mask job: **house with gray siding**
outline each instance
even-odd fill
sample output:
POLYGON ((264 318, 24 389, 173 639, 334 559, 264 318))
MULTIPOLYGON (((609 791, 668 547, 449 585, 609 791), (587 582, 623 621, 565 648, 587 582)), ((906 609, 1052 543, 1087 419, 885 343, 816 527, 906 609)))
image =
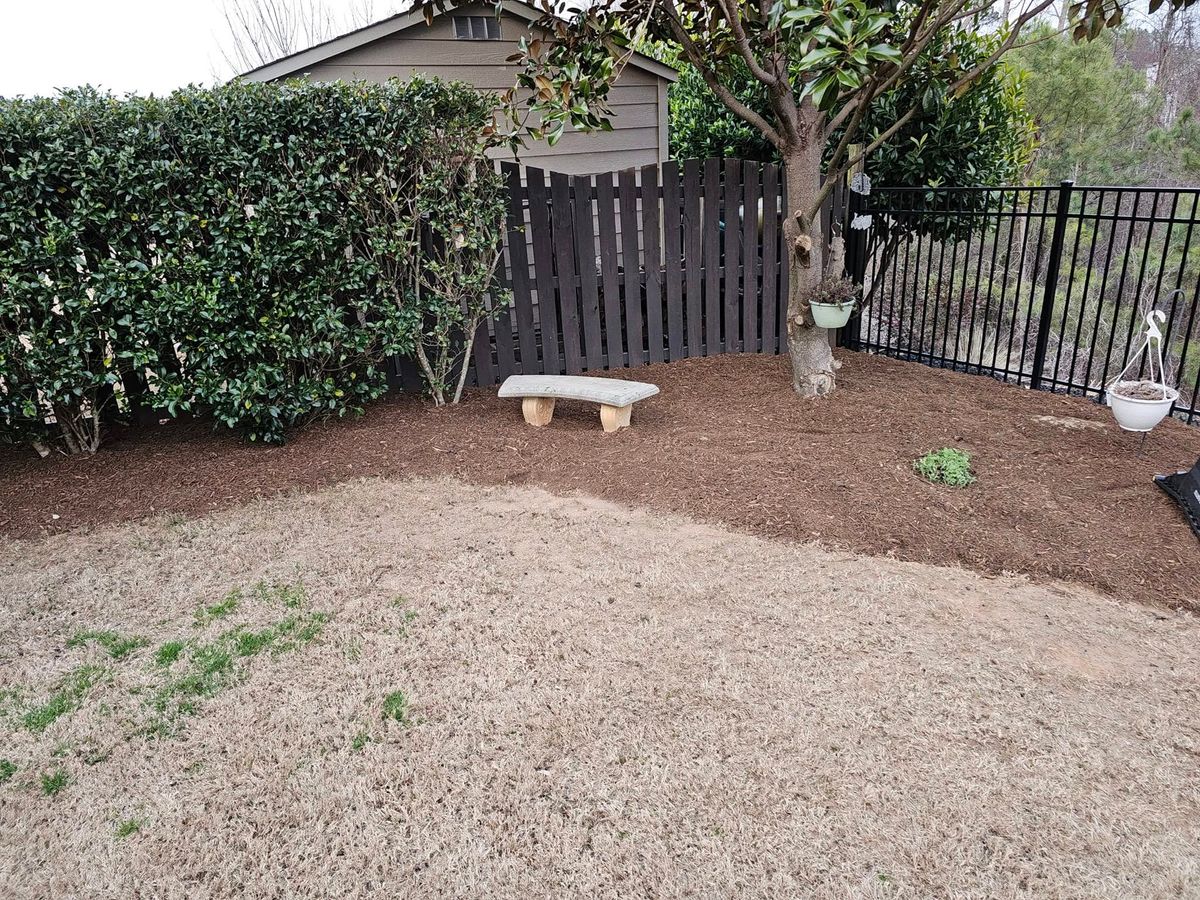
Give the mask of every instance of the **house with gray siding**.
MULTIPOLYGON (((538 9, 516 0, 504 0, 499 17, 491 4, 465 4, 436 14, 430 25, 419 8, 383 20, 245 73, 245 79, 264 82, 300 77, 322 81, 407 79, 418 73, 471 84, 480 90, 501 93, 514 85, 518 67, 505 59, 517 52, 519 38, 532 32, 532 23, 542 16, 538 9)), ((587 174, 658 163, 668 159, 667 89, 677 76, 672 68, 640 54, 634 54, 612 87, 609 100, 613 113, 611 132, 584 133, 568 130, 554 147, 534 141, 520 154, 522 163, 571 174, 587 174)))

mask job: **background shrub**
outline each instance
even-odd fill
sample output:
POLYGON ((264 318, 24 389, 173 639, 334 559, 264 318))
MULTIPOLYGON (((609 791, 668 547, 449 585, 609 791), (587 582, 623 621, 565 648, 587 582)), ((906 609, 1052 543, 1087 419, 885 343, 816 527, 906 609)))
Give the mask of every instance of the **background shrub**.
POLYGON ((105 423, 146 409, 169 414, 196 410, 257 440, 280 441, 288 428, 317 417, 353 413, 385 390, 388 357, 415 352, 431 332, 446 333, 445 372, 464 362, 462 330, 474 329, 493 281, 503 204, 503 185, 485 155, 493 100, 463 85, 416 79, 408 83, 245 85, 179 91, 165 99, 116 98, 87 89, 48 99, 0 101, 0 438, 94 451, 105 423))

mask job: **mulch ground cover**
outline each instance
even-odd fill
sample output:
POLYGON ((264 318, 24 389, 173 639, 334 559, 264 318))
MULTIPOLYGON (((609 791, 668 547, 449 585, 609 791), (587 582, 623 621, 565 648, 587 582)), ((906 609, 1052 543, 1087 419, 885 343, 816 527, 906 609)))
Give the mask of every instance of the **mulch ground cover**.
POLYGON ((633 428, 609 436, 601 432, 596 405, 560 401, 550 427, 526 427, 517 402, 497 400, 494 388, 469 391, 460 407, 438 410, 415 398, 399 397, 373 406, 363 418, 311 426, 282 448, 248 445, 199 421, 114 433, 96 457, 38 459, 29 452, 0 452, 0 535, 23 537, 165 513, 193 516, 254 498, 366 476, 398 477, 448 475, 483 483, 528 483, 681 513, 775 538, 818 542, 859 552, 1083 583, 1120 598, 1200 611, 1200 544, 1177 509, 1152 483, 1152 475, 1190 467, 1200 455, 1200 429, 1166 421, 1139 447, 1139 437, 1118 430, 1106 409, 1092 401, 1028 391, 991 380, 863 354, 845 353, 837 394, 820 401, 800 402, 791 391, 785 359, 747 355, 690 360, 613 374, 658 383, 663 393, 634 407, 633 428), (947 445, 970 451, 978 482, 965 490, 928 484, 912 472, 913 459, 947 445))

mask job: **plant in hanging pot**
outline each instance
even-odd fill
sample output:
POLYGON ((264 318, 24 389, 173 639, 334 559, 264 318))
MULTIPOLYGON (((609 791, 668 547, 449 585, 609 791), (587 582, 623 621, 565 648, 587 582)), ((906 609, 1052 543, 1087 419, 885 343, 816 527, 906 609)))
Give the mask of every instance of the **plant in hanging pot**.
POLYGON ((851 280, 843 276, 831 276, 823 279, 814 290, 809 301, 815 326, 828 329, 837 329, 845 326, 856 305, 857 287, 851 280))
POLYGON ((1161 347, 1162 335, 1158 326, 1167 319, 1164 313, 1155 309, 1146 315, 1147 328, 1136 352, 1132 354, 1126 366, 1106 388, 1107 401, 1120 427, 1125 430, 1144 433, 1151 430, 1168 415, 1179 396, 1178 390, 1166 384, 1161 347), (1131 371, 1140 372, 1144 356, 1149 378, 1127 377, 1131 371), (1154 377, 1157 363, 1157 379, 1154 377))
POLYGON ((1164 384, 1147 380, 1118 380, 1109 385, 1107 392, 1108 403, 1120 427, 1128 431, 1148 432, 1167 416, 1179 395, 1179 391, 1164 384))

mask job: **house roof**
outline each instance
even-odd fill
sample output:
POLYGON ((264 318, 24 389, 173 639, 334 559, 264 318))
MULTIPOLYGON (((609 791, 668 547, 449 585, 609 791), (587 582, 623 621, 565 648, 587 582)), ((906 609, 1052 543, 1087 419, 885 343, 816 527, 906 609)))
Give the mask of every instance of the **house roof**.
MULTIPOLYGON (((416 4, 412 9, 360 28, 243 73, 240 77, 257 82, 266 82, 303 72, 330 58, 415 26, 426 24, 422 8, 416 4)), ((673 68, 640 53, 633 53, 628 64, 673 82, 679 76, 673 68)), ((542 11, 518 0, 501 0, 504 11, 532 23, 543 17, 542 11)))

